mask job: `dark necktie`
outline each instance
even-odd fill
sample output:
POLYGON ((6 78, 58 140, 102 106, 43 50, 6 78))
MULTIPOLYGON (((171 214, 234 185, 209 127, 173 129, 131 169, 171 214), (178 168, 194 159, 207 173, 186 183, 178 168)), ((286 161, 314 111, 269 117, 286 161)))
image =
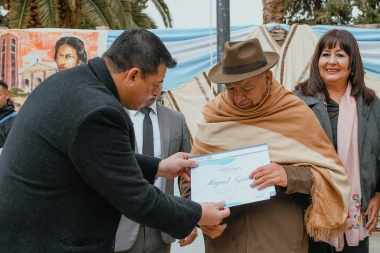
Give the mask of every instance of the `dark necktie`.
POLYGON ((145 114, 145 116, 143 122, 143 141, 142 154, 152 156, 154 156, 154 146, 153 129, 152 122, 150 117, 149 114, 152 109, 150 108, 144 107, 139 110, 145 114))

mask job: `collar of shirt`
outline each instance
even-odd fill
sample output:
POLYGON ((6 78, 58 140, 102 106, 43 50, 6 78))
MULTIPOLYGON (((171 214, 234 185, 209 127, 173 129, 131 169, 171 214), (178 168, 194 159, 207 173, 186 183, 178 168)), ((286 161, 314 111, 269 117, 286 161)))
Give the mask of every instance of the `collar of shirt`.
MULTIPOLYGON (((150 116, 153 113, 157 115, 157 102, 155 101, 152 105, 148 106, 153 110, 150 112, 150 116)), ((132 116, 136 116, 136 114, 140 114, 145 115, 139 110, 128 110, 130 115, 132 116)))

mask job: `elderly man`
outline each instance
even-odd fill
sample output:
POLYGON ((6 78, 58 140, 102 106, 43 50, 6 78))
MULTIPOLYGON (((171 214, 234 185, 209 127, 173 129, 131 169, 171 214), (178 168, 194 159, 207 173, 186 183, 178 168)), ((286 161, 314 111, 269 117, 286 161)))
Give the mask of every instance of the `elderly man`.
MULTIPOLYGON (((308 248, 307 234, 321 238, 328 238, 340 234, 344 229, 344 223, 347 213, 347 206, 349 187, 345 171, 332 146, 312 111, 292 93, 288 91, 277 82, 269 69, 277 63, 279 56, 273 52, 263 52, 260 43, 256 38, 247 41, 226 43, 222 62, 213 67, 209 73, 209 78, 213 83, 226 83, 226 91, 205 105, 197 123, 198 127, 193 146, 192 153, 198 155, 264 143, 268 144, 271 160, 270 164, 258 168, 249 175, 253 180, 251 186, 262 189, 270 185, 276 185, 277 194, 269 200, 240 206, 232 207, 230 217, 224 220, 224 224, 212 226, 201 226, 205 237, 206 253, 222 252, 246 253, 261 252, 307 252, 308 248), (309 203, 308 198, 313 199, 304 216, 303 211, 309 203)), ((190 197, 189 183, 181 182, 181 191, 184 197, 190 197)))

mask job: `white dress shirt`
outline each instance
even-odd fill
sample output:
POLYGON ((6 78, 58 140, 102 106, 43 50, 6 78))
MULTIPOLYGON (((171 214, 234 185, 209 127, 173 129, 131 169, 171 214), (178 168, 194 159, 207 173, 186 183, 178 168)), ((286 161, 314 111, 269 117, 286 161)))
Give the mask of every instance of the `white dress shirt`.
MULTIPOLYGON (((143 114, 140 110, 129 110, 129 114, 133 123, 137 147, 136 148, 136 153, 142 154, 143 136, 143 121, 145 116, 144 112, 143 114)), ((154 144, 154 156, 161 159, 161 149, 160 132, 157 113, 157 106, 155 101, 150 107, 153 110, 151 110, 149 115, 151 119, 153 128, 154 144)), ((159 188, 161 188, 161 179, 157 178, 154 185, 159 188)))

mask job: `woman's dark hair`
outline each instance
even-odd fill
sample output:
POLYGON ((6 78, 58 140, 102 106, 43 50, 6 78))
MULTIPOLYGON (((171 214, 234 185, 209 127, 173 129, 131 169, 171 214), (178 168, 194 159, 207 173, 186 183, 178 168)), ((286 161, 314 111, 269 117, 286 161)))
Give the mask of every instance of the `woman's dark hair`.
POLYGON ((375 96, 375 91, 367 87, 366 87, 364 79, 365 72, 358 45, 354 36, 346 30, 333 29, 325 33, 320 39, 313 54, 311 63, 309 79, 296 85, 295 89, 299 90, 303 95, 310 96, 316 96, 318 92, 322 92, 327 102, 329 98, 328 91, 325 84, 322 79, 320 74, 318 65, 321 54, 326 45, 330 49, 335 47, 338 42, 340 46, 348 55, 350 59, 349 66, 351 73, 349 77, 349 80, 352 86, 351 95, 357 99, 358 97, 363 96, 364 102, 369 105, 373 100, 375 96))
POLYGON ((140 69, 143 78, 157 73, 158 66, 163 63, 166 67, 171 68, 175 67, 177 63, 172 57, 169 51, 160 39, 153 33, 144 29, 138 28, 126 29, 118 38, 117 38, 106 52, 102 56, 110 66, 115 73, 120 73, 135 67, 140 69))
POLYGON ((83 42, 83 41, 78 38, 69 36, 65 37, 61 37, 56 43, 55 48, 54 60, 56 60, 58 50, 60 46, 66 44, 72 47, 76 50, 77 54, 78 60, 82 61, 83 63, 87 63, 87 55, 85 50, 85 46, 83 42))

